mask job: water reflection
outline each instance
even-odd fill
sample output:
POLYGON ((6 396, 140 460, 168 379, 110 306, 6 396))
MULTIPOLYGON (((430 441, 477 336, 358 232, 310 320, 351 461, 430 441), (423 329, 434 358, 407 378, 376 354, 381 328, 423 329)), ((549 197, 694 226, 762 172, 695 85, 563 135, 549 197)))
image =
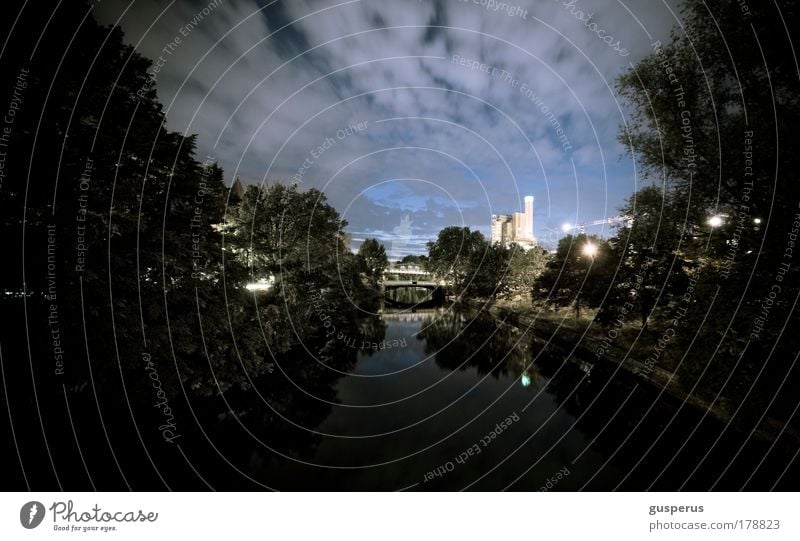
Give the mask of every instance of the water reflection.
POLYGON ((444 293, 441 288, 433 289, 409 286, 397 288, 387 289, 384 296, 384 303, 388 310, 397 309, 428 309, 437 307, 442 305, 444 301, 444 293))
MULTIPOLYGON (((208 403, 198 412, 207 424, 215 412, 231 406, 235 414, 217 418, 213 432, 221 454, 235 466, 219 469, 220 455, 210 452, 192 458, 217 488, 251 488, 263 485, 281 489, 425 490, 458 489, 573 490, 648 489, 674 490, 687 481, 686 489, 704 489, 715 483, 745 438, 730 429, 698 472, 693 468, 720 434, 722 425, 691 409, 628 376, 600 365, 592 367, 567 352, 547 346, 547 337, 532 335, 483 313, 452 307, 420 311, 388 310, 363 324, 357 346, 338 339, 327 343, 339 372, 298 352, 296 362, 286 364, 287 374, 303 386, 297 389, 274 378, 256 382, 269 405, 253 399, 253 393, 226 396, 227 405, 208 403), (402 345, 397 347, 361 347, 362 343, 402 345)), ((750 442, 716 488, 739 488, 764 452, 764 444, 750 442)), ((765 479, 788 462, 784 456, 774 452, 775 464, 761 467, 765 479)))
MULTIPOLYGON (((310 488, 395 489, 418 482, 431 489, 462 488, 473 483, 483 488, 501 488, 510 483, 529 465, 533 450, 540 463, 525 482, 525 489, 546 479, 542 472, 564 468, 564 454, 577 455, 589 442, 582 433, 568 431, 574 419, 562 411, 547 388, 548 381, 531 361, 541 349, 532 339, 514 327, 504 325, 488 315, 455 308, 415 312, 387 312, 381 317, 386 326, 385 340, 404 340, 408 347, 361 353, 351 376, 341 378, 335 386, 340 403, 315 430, 328 435, 319 439, 311 460, 320 468, 269 458, 263 473, 283 486, 310 488), (477 444, 481 452, 470 458, 470 462, 444 476, 425 479, 431 469, 452 461, 477 444), (542 453, 560 436, 562 445, 556 453, 542 453), (508 427, 502 425, 510 418, 519 420, 508 427)), ((586 465, 599 464, 598 456, 588 451, 586 465)), ((266 453, 255 451, 261 463, 266 453)), ((605 480, 611 469, 599 476, 605 480)))
POLYGON ((479 375, 491 374, 496 379, 511 373, 515 379, 524 371, 531 356, 529 340, 524 340, 517 328, 503 325, 500 321, 485 313, 455 307, 439 311, 422 329, 418 336, 425 342, 424 350, 427 355, 434 355, 437 365, 446 370, 465 370, 473 366, 479 375))

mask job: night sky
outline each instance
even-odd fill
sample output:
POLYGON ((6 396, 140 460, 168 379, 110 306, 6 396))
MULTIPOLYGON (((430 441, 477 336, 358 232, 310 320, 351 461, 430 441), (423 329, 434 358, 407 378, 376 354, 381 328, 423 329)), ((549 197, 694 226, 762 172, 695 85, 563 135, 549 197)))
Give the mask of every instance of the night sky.
MULTIPOLYGON (((534 234, 548 248, 558 242, 562 222, 576 223, 611 216, 636 188, 662 179, 640 177, 635 162, 616 139, 628 113, 614 91, 617 76, 652 51, 653 41, 669 42, 669 30, 681 21, 673 2, 596 0, 495 2, 455 0, 443 1, 398 0, 258 2, 254 0, 179 2, 109 0, 95 6, 101 23, 121 25, 127 41, 155 62, 158 93, 167 111, 169 129, 198 134, 199 158, 213 157, 224 169, 228 185, 238 176, 244 183, 296 182, 301 189, 320 188, 348 222, 355 248, 366 236, 380 239, 393 257, 425 252, 425 244, 447 225, 465 225, 489 235, 491 214, 521 211, 523 195, 536 196, 534 234)), ((608 234, 608 226, 590 229, 591 233, 608 234)))

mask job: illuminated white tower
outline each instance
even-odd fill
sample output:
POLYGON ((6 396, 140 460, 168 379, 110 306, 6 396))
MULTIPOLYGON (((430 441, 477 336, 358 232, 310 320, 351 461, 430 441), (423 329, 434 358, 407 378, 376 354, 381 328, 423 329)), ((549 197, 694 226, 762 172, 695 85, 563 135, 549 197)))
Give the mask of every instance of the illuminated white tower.
POLYGON ((526 240, 533 240, 533 213, 534 197, 529 195, 524 197, 525 209, 525 232, 526 240))

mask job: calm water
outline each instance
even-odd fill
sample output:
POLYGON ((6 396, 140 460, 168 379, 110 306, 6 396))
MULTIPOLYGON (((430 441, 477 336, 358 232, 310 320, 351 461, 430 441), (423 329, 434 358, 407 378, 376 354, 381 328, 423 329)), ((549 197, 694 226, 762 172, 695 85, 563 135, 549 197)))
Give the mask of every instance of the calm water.
MULTIPOLYGON (((583 363, 565 362, 564 352, 543 346, 547 337, 536 338, 487 315, 442 309, 418 313, 384 313, 385 336, 377 351, 362 350, 351 374, 340 378, 334 386, 336 403, 318 425, 285 433, 264 444, 285 455, 281 457, 246 440, 248 475, 273 489, 435 490, 536 490, 548 486, 555 490, 667 489, 740 489, 768 450, 765 444, 750 443, 733 459, 745 440, 743 435, 697 413, 626 375, 583 363), (304 444, 298 449, 291 434, 304 444)), ((788 462, 774 449, 746 488, 769 488, 788 462)))
MULTIPOLYGON (((796 490, 797 466, 785 471, 797 451, 780 442, 773 448, 725 426, 626 374, 581 362, 546 344, 550 336, 534 336, 487 315, 448 308, 427 311, 386 313, 365 323, 360 332, 370 341, 347 339, 350 355, 341 355, 342 343, 329 358, 344 360, 336 370, 298 352, 281 370, 255 381, 252 389, 206 398, 188 396, 190 408, 176 389, 171 395, 181 436, 176 446, 161 440, 151 394, 134 397, 135 423, 111 376, 93 391, 70 391, 70 415, 64 422, 52 421, 65 413, 63 389, 38 395, 50 444, 60 442, 53 459, 63 485, 73 489, 136 490, 265 490, 401 490, 537 490, 545 486, 554 490, 750 490, 775 488, 796 490)), ((41 442, 41 429, 35 417, 15 427, 28 466, 51 463, 41 442)), ((40 489, 57 489, 51 468, 29 467, 27 482, 40 489)), ((11 386, 12 399, 19 411, 36 412, 29 386, 11 386)), ((26 363, 8 363, 4 366, 22 371, 16 376, 6 372, 7 381, 24 380, 26 363)), ((20 354, 3 351, 4 359, 25 359, 20 354)), ((14 479, 11 486, 24 485, 25 479, 14 479)))

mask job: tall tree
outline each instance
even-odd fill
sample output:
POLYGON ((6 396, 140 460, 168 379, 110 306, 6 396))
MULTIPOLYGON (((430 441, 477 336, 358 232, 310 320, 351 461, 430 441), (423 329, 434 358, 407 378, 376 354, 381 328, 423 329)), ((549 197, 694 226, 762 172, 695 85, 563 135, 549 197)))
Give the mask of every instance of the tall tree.
POLYGON ((575 236, 569 234, 560 240, 556 253, 537 281, 537 287, 542 295, 546 295, 546 301, 558 307, 572 305, 576 316, 580 316, 582 307, 599 307, 610 286, 614 268, 613 253, 607 242, 594 235, 579 234, 575 236))
POLYGON ((474 250, 469 261, 469 278, 465 286, 465 294, 474 297, 489 298, 494 299, 508 289, 511 277, 511 270, 510 266, 512 250, 498 243, 492 244, 487 243, 482 251, 474 250))
POLYGON ((468 282, 473 271, 480 262, 480 257, 487 252, 489 245, 484 236, 478 231, 473 231, 466 227, 449 226, 441 230, 438 235, 437 240, 428 242, 428 270, 438 277, 451 282, 458 291, 462 290, 468 282))
POLYGON ((800 267, 793 251, 787 251, 800 219, 800 184, 796 180, 800 154, 789 150, 797 146, 796 126, 800 118, 800 80, 789 22, 800 15, 797 0, 749 4, 745 12, 739 4, 722 0, 686 0, 681 30, 673 33, 670 44, 656 44, 652 52, 619 80, 619 91, 634 110, 619 138, 637 157, 645 173, 670 190, 670 214, 681 217, 681 241, 674 253, 695 266, 693 291, 686 291, 686 316, 675 343, 690 350, 682 377, 709 397, 720 393, 736 400, 748 397, 750 406, 742 411, 758 412, 758 404, 775 401, 790 412, 793 400, 786 393, 775 396, 775 390, 798 377, 791 362, 799 346, 797 333, 784 333, 783 321, 797 327, 800 319, 793 307, 800 285, 800 267))
POLYGON ((364 240, 359 247, 357 255, 359 259, 359 262, 367 276, 375 285, 381 277, 385 269, 389 266, 389 262, 385 248, 382 244, 375 239, 369 238, 364 240))
POLYGON ((538 245, 527 250, 515 244, 510 247, 510 275, 508 278, 508 287, 510 291, 531 295, 535 286, 537 280, 545 270, 549 257, 549 253, 538 245))
POLYGON ((644 328, 657 305, 668 306, 675 295, 679 295, 685 288, 692 265, 685 259, 682 209, 668 193, 655 186, 647 186, 632 195, 620 211, 628 219, 617 228, 616 234, 608 243, 618 264, 613 281, 598 316, 600 323, 608 323, 613 320, 628 319, 628 313, 633 312, 644 328))

